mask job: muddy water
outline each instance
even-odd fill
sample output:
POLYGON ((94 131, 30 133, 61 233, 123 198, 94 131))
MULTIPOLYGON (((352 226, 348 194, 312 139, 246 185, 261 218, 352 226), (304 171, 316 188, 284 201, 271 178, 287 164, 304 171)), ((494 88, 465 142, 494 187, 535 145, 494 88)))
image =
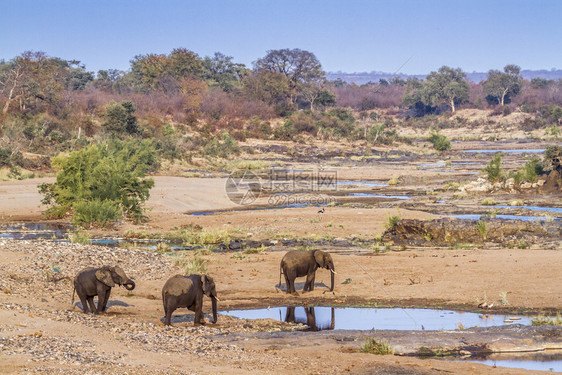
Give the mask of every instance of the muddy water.
POLYGON ((407 195, 385 195, 370 193, 359 192, 355 193, 351 193, 347 194, 347 196, 354 197, 368 197, 385 198, 390 199, 407 200, 412 199, 412 197, 407 195))
MULTIPOLYGON (((540 216, 513 215, 503 214, 497 214, 493 217, 497 219, 511 220, 532 221, 543 220, 541 221, 554 220, 561 220, 561 218, 554 217, 540 216)), ((446 216, 455 218, 459 219, 470 220, 477 220, 481 219, 483 215, 479 214, 446 214, 446 216)))
POLYGON ((472 150, 462 150, 462 152, 473 153, 526 153, 542 153, 546 150, 544 149, 497 149, 492 150, 488 149, 476 149, 472 150))
MULTIPOLYGON (((46 240, 60 242, 70 242, 69 235, 73 231, 73 226, 68 223, 26 223, 24 224, 12 225, 0 227, 0 239, 4 238, 20 240, 46 240)), ((157 250, 157 244, 164 242, 160 240, 148 240, 113 238, 92 238, 90 242, 94 245, 113 246, 118 246, 122 247, 132 245, 138 248, 144 248, 153 250, 157 250)), ((173 243, 167 242, 169 248, 174 251, 183 250, 191 250, 192 247, 183 245, 180 243, 173 243)))
POLYGON ((23 224, 11 225, 0 227, 0 238, 6 238, 22 240, 61 240, 68 239, 68 232, 72 229, 72 225, 68 223, 25 223, 23 224))
POLYGON ((550 351, 548 350, 543 352, 533 353, 503 354, 493 354, 483 358, 472 358, 466 359, 466 361, 480 363, 491 366, 514 368, 518 368, 530 370, 558 372, 562 372, 562 351, 557 350, 550 351))
POLYGON ((264 309, 222 311, 220 314, 232 316, 243 319, 274 319, 280 321, 303 323, 309 326, 311 330, 322 330, 326 329, 345 330, 452 330, 461 328, 478 327, 488 327, 509 324, 519 324, 530 325, 530 318, 522 316, 483 314, 471 313, 447 310, 422 309, 382 308, 345 308, 288 306, 290 307, 272 307, 264 309))
POLYGON ((486 207, 503 208, 516 208, 525 209, 533 211, 547 211, 551 212, 562 213, 562 208, 560 207, 553 207, 533 206, 518 206, 498 205, 491 205, 493 206, 488 206, 486 207))

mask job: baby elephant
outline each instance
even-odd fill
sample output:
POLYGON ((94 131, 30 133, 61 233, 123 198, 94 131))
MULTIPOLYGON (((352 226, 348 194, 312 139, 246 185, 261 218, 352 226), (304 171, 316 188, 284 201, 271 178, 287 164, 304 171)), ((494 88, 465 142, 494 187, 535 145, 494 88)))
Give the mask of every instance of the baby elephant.
POLYGON ((177 308, 184 307, 195 312, 194 325, 205 324, 202 311, 204 294, 212 299, 212 309, 213 319, 212 323, 216 323, 217 319, 217 294, 215 284, 211 277, 204 275, 193 275, 187 276, 179 275, 175 275, 168 280, 163 287, 162 292, 162 298, 165 315, 165 325, 171 325, 171 318, 172 314, 177 308))
POLYGON ((297 277, 307 276, 303 292, 314 290, 315 273, 318 268, 324 268, 331 271, 331 286, 330 291, 334 290, 334 277, 335 273, 333 261, 329 254, 319 250, 307 251, 301 251, 296 250, 287 252, 281 261, 280 268, 279 288, 281 284, 281 273, 283 273, 286 281, 287 293, 296 293, 295 289, 294 282, 297 277))
POLYGON ((74 288, 72 300, 72 305, 74 305, 74 292, 77 293, 82 304, 84 313, 92 312, 96 314, 105 312, 107 308, 107 304, 112 288, 117 284, 122 285, 128 290, 134 290, 135 284, 125 273, 119 266, 106 266, 99 268, 88 267, 78 273, 74 280, 74 288), (98 303, 96 308, 92 299, 97 295, 98 297, 98 303))

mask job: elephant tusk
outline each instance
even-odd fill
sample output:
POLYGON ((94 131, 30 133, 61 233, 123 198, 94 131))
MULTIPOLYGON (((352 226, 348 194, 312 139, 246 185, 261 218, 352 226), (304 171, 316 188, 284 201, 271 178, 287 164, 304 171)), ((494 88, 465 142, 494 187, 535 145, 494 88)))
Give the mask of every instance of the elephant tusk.
POLYGON ((220 299, 219 298, 215 296, 216 301, 219 302, 220 302, 220 299))
POLYGON ((333 274, 337 274, 335 271, 330 269, 330 270, 333 274))

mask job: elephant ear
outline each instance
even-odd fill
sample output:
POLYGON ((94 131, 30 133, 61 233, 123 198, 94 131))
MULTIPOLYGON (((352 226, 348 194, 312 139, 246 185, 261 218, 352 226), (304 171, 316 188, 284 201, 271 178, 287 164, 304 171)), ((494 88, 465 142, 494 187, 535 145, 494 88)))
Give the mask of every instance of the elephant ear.
POLYGON ((211 295, 212 290, 211 289, 211 284, 213 283, 213 279, 210 277, 206 275, 201 275, 201 286, 203 289, 203 293, 208 297, 212 296, 211 295))
POLYGON ((104 266, 96 271, 95 274, 96 278, 101 282, 109 287, 114 287, 115 285, 111 273, 110 268, 106 266, 104 266))
POLYGON ((314 252, 314 257, 316 262, 320 268, 324 268, 326 265, 325 258, 325 254, 321 251, 318 250, 314 252))
POLYGON ((204 294, 208 295, 209 284, 208 279, 206 275, 201 275, 201 284, 202 290, 204 294))

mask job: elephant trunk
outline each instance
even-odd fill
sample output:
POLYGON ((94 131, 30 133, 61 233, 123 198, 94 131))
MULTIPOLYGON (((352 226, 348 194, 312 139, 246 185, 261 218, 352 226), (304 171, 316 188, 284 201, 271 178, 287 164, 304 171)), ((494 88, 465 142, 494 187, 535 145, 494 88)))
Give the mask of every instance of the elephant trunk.
POLYGON ((135 285, 134 281, 130 280, 127 281, 127 282, 122 285, 125 287, 128 291, 129 289, 129 291, 134 289, 136 285, 135 285))
POLYGON ((212 302, 212 310, 213 318, 212 322, 214 325, 217 321, 217 297, 215 296, 211 296, 212 302))
POLYGON ((334 289, 335 276, 335 272, 333 266, 330 268, 331 278, 331 286, 330 291, 333 291, 334 289))

